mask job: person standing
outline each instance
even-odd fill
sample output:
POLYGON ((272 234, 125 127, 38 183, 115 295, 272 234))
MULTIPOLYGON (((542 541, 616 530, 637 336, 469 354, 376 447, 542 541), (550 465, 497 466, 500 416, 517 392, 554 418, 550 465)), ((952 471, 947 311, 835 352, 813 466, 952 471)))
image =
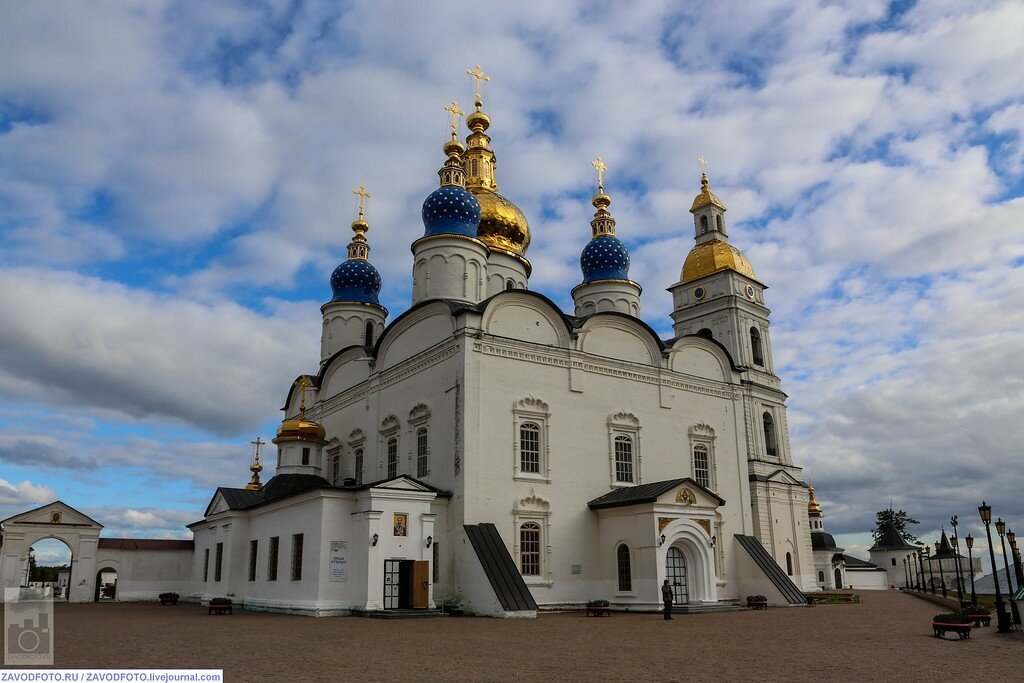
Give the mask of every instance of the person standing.
POLYGON ((661 588, 664 607, 664 620, 670 620, 674 617, 671 616, 673 601, 673 593, 668 579, 665 579, 661 588))

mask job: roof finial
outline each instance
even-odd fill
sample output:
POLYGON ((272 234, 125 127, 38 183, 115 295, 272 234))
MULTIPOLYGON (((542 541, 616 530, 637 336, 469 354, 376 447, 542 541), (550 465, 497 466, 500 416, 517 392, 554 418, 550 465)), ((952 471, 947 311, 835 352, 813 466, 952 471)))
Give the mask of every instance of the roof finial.
POLYGON ((458 102, 454 100, 449 104, 442 108, 446 111, 450 113, 451 119, 450 125, 451 129, 451 136, 453 140, 456 140, 458 136, 458 131, 457 133, 459 119, 466 113, 459 109, 458 102))
POLYGON ((304 375, 295 381, 294 385, 300 389, 300 411, 299 420, 305 420, 306 398, 306 392, 314 390, 314 386, 308 376, 304 375))
POLYGON ((591 164, 595 168, 597 176, 598 190, 592 201, 596 211, 591 222, 593 238, 609 235, 615 236, 615 221, 608 210, 611 199, 604 191, 603 182, 607 166, 599 155, 591 164))
POLYGON ((475 79, 475 107, 479 112, 482 108, 482 94, 481 92, 482 82, 491 80, 491 78, 482 72, 482 68, 479 64, 473 69, 469 69, 465 72, 475 79))
POLYGON ((599 195, 604 193, 603 182, 604 173, 607 171, 607 166, 599 155, 592 163, 592 166, 596 169, 598 190, 599 195))
POLYGON ((351 191, 359 197, 358 204, 358 216, 351 226, 354 233, 352 241, 348 247, 348 258, 351 260, 368 260, 369 253, 370 249, 365 237, 365 233, 369 230, 369 225, 364 216, 365 210, 365 201, 373 196, 366 191, 365 185, 361 184, 358 189, 351 191))
POLYGON ((252 473, 252 477, 249 483, 247 484, 246 489, 251 490, 260 490, 263 486, 260 480, 260 473, 263 468, 260 462, 260 453, 261 447, 266 444, 258 436, 256 440, 250 441, 254 448, 254 455, 252 463, 249 469, 252 473))
POLYGON ((365 185, 361 184, 357 189, 351 192, 359 197, 358 204, 358 217, 361 221, 364 217, 365 205, 366 200, 373 196, 366 191, 365 185))

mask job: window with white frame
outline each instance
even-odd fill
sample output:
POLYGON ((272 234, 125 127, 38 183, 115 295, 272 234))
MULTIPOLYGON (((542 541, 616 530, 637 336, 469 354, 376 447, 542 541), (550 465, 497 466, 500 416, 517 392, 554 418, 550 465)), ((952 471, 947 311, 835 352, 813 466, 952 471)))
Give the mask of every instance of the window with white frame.
POLYGON ((520 566, 521 574, 525 576, 541 576, 541 526, 535 522, 526 522, 519 526, 520 566))
POLYGON ((409 471, 415 471, 417 477, 423 478, 429 474, 429 430, 428 425, 430 417, 430 411, 427 405, 420 403, 410 411, 408 421, 414 438, 415 448, 415 461, 410 463, 409 471))
POLYGON ((428 431, 426 427, 422 427, 417 430, 416 436, 417 442, 417 477, 425 477, 429 473, 428 466, 428 431))
POLYGON ((361 447, 354 452, 354 478, 357 486, 362 485, 363 481, 364 459, 364 452, 361 447))
POLYGON ((633 440, 628 436, 620 434, 614 438, 615 470, 616 481, 620 483, 634 483, 633 460, 633 440))
POLYGON ((353 453, 352 472, 351 476, 355 481, 357 485, 362 485, 364 472, 364 453, 365 435, 363 430, 357 428, 351 432, 347 442, 353 453))
POLYGON ((329 480, 334 485, 340 485, 342 481, 341 460, 341 447, 339 446, 327 450, 327 461, 330 467, 329 474, 329 480))
POLYGON ((616 551, 617 576, 618 580, 618 592, 628 592, 632 591, 631 576, 631 561, 629 547, 624 543, 619 545, 616 551))
POLYGON ((692 477, 697 484, 712 491, 717 488, 714 454, 715 430, 707 424, 699 423, 689 428, 691 467, 692 477))
POLYGON ((393 478, 397 476, 398 472, 398 441, 397 437, 390 437, 387 441, 386 450, 387 448, 387 478, 393 478))
POLYGON ((378 457, 378 466, 383 468, 382 474, 384 478, 390 479, 398 475, 399 454, 398 434, 400 427, 399 419, 394 415, 389 415, 382 421, 380 430, 381 442, 381 448, 378 453, 384 452, 384 458, 378 457))
POLYGON ((627 486, 641 483, 639 443, 640 429, 639 419, 631 413, 625 412, 620 412, 609 416, 608 422, 610 446, 610 473, 612 486, 627 486))
POLYGON ((547 404, 539 399, 528 397, 514 403, 514 417, 513 426, 515 438, 514 457, 514 477, 518 479, 549 481, 550 475, 550 449, 548 436, 549 424, 549 409, 547 404))

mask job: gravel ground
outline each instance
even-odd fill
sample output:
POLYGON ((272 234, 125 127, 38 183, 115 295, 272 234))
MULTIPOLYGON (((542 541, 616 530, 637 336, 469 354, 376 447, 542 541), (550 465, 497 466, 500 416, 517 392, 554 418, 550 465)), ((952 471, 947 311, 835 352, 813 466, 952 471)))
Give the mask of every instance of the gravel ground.
POLYGON ((888 591, 863 593, 863 603, 700 615, 678 615, 669 623, 659 615, 615 614, 608 618, 588 618, 579 613, 543 614, 536 620, 461 618, 394 620, 300 617, 237 611, 232 616, 208 616, 204 607, 187 604, 167 608, 154 604, 58 604, 55 613, 56 663, 57 667, 169 667, 224 668, 227 681, 307 680, 314 681, 363 680, 674 680, 727 681, 875 679, 880 680, 1021 680, 1024 675, 1024 634, 995 635, 995 627, 975 629, 969 641, 938 640, 931 636, 930 618, 938 608, 913 596, 888 591))

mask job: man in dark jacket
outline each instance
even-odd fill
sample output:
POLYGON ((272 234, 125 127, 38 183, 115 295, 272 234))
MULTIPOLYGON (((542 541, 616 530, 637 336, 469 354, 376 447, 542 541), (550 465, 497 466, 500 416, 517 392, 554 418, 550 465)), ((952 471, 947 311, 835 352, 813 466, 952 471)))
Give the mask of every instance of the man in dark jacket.
POLYGON ((664 620, 670 620, 673 618, 671 614, 673 602, 673 592, 668 579, 665 579, 661 588, 664 607, 664 620))

